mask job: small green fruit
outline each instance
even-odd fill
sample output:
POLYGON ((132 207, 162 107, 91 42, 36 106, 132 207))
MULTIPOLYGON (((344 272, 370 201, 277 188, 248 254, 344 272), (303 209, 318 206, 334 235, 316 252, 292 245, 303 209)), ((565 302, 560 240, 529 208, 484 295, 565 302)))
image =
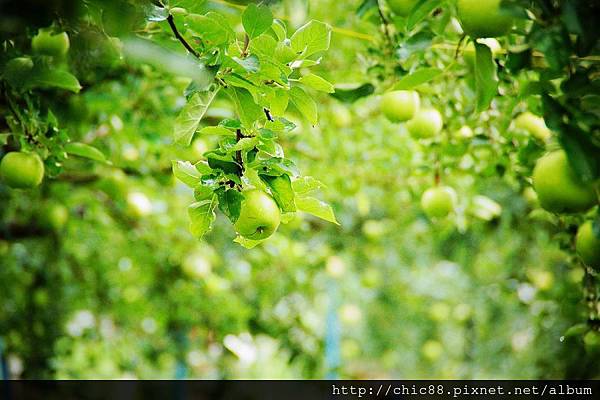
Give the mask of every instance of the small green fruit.
POLYGON ((68 220, 69 216, 69 211, 64 205, 55 203, 51 203, 45 205, 41 215, 40 216, 40 224, 45 228, 57 232, 63 229, 68 220))
POLYGON ((459 19, 464 32, 472 37, 479 38, 486 38, 502 36, 510 30, 514 22, 512 16, 501 9, 501 0, 458 0, 457 6, 459 19))
POLYGON ((35 153, 13 152, 8 152, 4 157, 0 163, 0 176, 7 185, 13 188, 29 189, 37 186, 42 182, 44 175, 44 165, 40 157, 35 153))
POLYGON ((413 91, 398 90, 385 93, 382 97, 380 106, 383 113, 391 122, 400 122, 407 121, 414 117, 420 106, 420 99, 417 92, 413 91))
POLYGON ((34 53, 56 57, 61 57, 67 54, 70 46, 69 38, 66 32, 54 34, 53 35, 49 29, 40 29, 37 35, 32 38, 31 46, 34 53))
POLYGON ((418 0, 387 0, 387 4, 394 14, 405 17, 409 15, 411 11, 418 2, 418 0))
POLYGON ((456 193, 452 188, 444 186, 439 186, 428 189, 422 196, 421 201, 422 209, 429 218, 442 218, 453 212, 456 198, 456 193))
POLYGON ((544 119, 533 114, 529 112, 524 112, 517 117, 514 122, 516 128, 521 129, 526 131, 534 137, 541 141, 545 141, 551 136, 551 132, 546 125, 544 119))
POLYGON ((587 210, 597 203, 597 197, 593 185, 581 182, 576 173, 569 164, 566 153, 561 150, 549 153, 538 160, 533 172, 533 185, 539 199, 541 206, 548 211, 558 213, 567 213, 582 212, 587 210))
POLYGON ((441 114, 436 109, 430 108, 420 109, 411 120, 407 122, 406 126, 411 136, 416 139, 424 139, 431 138, 440 133, 443 127, 443 119, 441 114))
POLYGON ((593 229, 593 225, 591 221, 586 221, 579 229, 576 238, 576 250, 584 263, 588 266, 593 268, 600 269, 600 238, 594 235, 593 229))
POLYGON ((4 67, 3 75, 4 79, 9 83, 14 86, 22 86, 30 78, 30 74, 34 64, 31 58, 27 57, 20 57, 9 60, 4 67))
POLYGON ((273 198, 266 193, 260 190, 255 189, 244 192, 244 199, 241 205, 240 215, 234 225, 238 233, 245 238, 253 240, 262 240, 268 238, 276 231, 279 226, 281 217, 279 207, 273 198))

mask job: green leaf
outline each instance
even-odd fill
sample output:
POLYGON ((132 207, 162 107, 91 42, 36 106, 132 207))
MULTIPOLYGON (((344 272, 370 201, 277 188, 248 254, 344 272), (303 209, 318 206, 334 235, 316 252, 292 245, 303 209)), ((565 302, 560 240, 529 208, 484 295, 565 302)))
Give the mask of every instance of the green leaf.
POLYGON ((242 23, 246 32, 251 39, 256 37, 268 30, 273 23, 273 16, 269 7, 262 5, 258 6, 252 3, 247 6, 242 15, 242 23))
POLYGON ((283 175, 276 177, 267 176, 261 175, 260 177, 264 180, 271 190, 273 197, 283 212, 292 212, 296 211, 295 199, 295 195, 289 175, 283 175))
POLYGON ((329 82, 323 78, 317 75, 311 73, 304 76, 299 79, 299 82, 303 84, 316 90, 322 91, 328 93, 332 93, 335 91, 333 85, 329 82))
POLYGON ((94 147, 83 143, 75 142, 65 144, 64 148, 67 153, 73 155, 82 157, 101 162, 105 162, 106 160, 105 155, 101 151, 94 147))
POLYGON ((420 85, 424 83, 428 82, 442 74, 443 71, 437 68, 423 68, 409 75, 405 76, 401 79, 393 86, 393 90, 404 90, 411 89, 420 85))
POLYGON ((251 249, 262 243, 265 240, 258 241, 245 238, 241 236, 239 236, 233 241, 235 242, 243 246, 243 247, 247 249, 251 249))
POLYGON ((208 126, 210 127, 205 127, 201 129, 198 133, 202 135, 213 135, 230 136, 235 134, 235 133, 228 129, 224 127, 220 126, 208 126))
POLYGON ((190 30, 208 44, 212 46, 218 46, 228 44, 235 38, 235 34, 225 17, 218 13, 214 12, 210 12, 205 15, 191 14, 187 16, 185 20, 189 30, 190 30))
POLYGON ((294 191, 297 195, 304 196, 314 191, 326 187, 323 183, 314 178, 309 176, 305 176, 293 181, 292 186, 294 191))
POLYGON ((174 133, 175 141, 186 146, 190 144, 194 134, 196 131, 200 122, 204 116, 208 108, 218 92, 218 88, 217 90, 202 92, 198 92, 192 95, 188 102, 183 108, 175 120, 174 129, 174 133))
POLYGON ((45 67, 40 69, 34 68, 31 79, 26 86, 30 88, 55 88, 62 89, 77 93, 81 90, 81 86, 77 78, 70 73, 66 71, 55 69, 46 69, 45 67))
POLYGON ((361 98, 369 96, 374 93, 375 89, 373 85, 369 83, 365 83, 357 86, 355 85, 347 86, 349 85, 339 86, 335 87, 335 92, 331 94, 331 96, 345 103, 353 103, 361 98))
POLYGON ((188 161, 181 161, 173 160, 172 163, 172 168, 174 176, 179 180, 188 186, 194 188, 200 183, 201 175, 197 168, 188 161))
POLYGON ((299 210, 313 215, 326 221, 339 225, 336 219, 333 211, 330 205, 318 199, 311 197, 300 197, 296 199, 296 205, 299 210))
POLYGON ((234 146, 229 150, 234 151, 243 151, 248 150, 254 147, 258 144, 260 138, 256 137, 250 137, 248 138, 243 138, 238 141, 235 146, 234 146))
POLYGON ((202 238, 211 228, 216 216, 214 212, 217 204, 217 196, 213 195, 211 199, 194 203, 188 207, 188 214, 190 218, 190 230, 193 236, 197 238, 202 238))
POLYGON ((484 44, 475 43, 476 54, 475 71, 476 96, 477 100, 477 110, 482 111, 490 107, 491 102, 497 93, 498 83, 498 79, 496 69, 496 65, 493 59, 490 48, 484 44))
POLYGON ((312 20, 297 30, 291 37, 291 47, 296 53, 304 57, 308 57, 316 53, 324 51, 329 48, 331 40, 331 27, 328 25, 318 21, 312 20))
POLYGON ((243 127, 249 129, 253 127, 255 121, 260 121, 266 118, 261 107, 255 103, 252 95, 244 88, 231 87, 226 91, 234 103, 237 115, 238 115, 243 127))
POLYGON ((238 191, 234 189, 229 189, 221 188, 216 191, 218 197, 219 203, 219 208, 223 214, 229 218, 232 223, 235 223, 239 217, 241 208, 241 204, 244 198, 244 196, 238 191))
POLYGON ((295 85, 289 92, 291 101, 294 105, 309 122, 314 126, 318 121, 318 115, 317 106, 314 100, 305 91, 295 85))
POLYGON ((273 25, 272 23, 272 28, 279 41, 282 41, 287 38, 287 29, 285 23, 279 19, 275 19, 273 25))
POLYGON ((148 40, 138 39, 123 39, 124 53, 130 61, 146 64, 148 64, 170 75, 188 77, 193 80, 193 91, 202 91, 207 90, 214 80, 214 72, 208 68, 198 60, 190 58, 179 53, 168 50, 148 40))
POLYGON ((417 24, 430 14, 434 9, 440 5, 441 0, 420 0, 420 2, 413 7, 408 18, 406 25, 407 30, 412 30, 415 26, 417 24))

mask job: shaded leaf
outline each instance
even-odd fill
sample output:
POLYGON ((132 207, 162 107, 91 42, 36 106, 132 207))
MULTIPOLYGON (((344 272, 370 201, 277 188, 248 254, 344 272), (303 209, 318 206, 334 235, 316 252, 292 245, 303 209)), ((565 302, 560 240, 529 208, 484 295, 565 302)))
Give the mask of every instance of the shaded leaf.
POLYGON ((174 129, 175 142, 185 145, 189 145, 197 129, 199 124, 213 100, 218 92, 218 88, 217 90, 202 92, 198 92, 192 95, 188 102, 183 108, 175 120, 174 129))

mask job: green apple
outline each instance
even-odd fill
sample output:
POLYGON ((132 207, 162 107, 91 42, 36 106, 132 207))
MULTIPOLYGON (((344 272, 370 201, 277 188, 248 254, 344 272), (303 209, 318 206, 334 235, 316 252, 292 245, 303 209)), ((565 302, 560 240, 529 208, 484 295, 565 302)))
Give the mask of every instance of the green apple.
POLYGON ((32 59, 28 57, 18 57, 8 61, 5 65, 3 72, 3 76, 5 80, 9 83, 14 86, 21 86, 25 84, 29 79, 31 75, 31 71, 34 65, 32 59))
POLYGON ((395 14, 399 16, 404 16, 404 17, 408 16, 410 12, 419 1, 420 0, 386 0, 389 7, 393 12, 395 14))
POLYGON ((240 214, 235 224, 235 228, 240 235, 248 239, 255 240, 262 240, 271 236, 277 229, 280 223, 281 217, 279 207, 273 198, 269 194, 257 189, 244 192, 244 200, 242 200, 240 214))
POLYGON ((332 119, 335 126, 339 128, 345 128, 351 126, 352 122, 352 115, 348 108, 338 104, 334 104, 332 107, 332 119))
POLYGON ((66 32, 61 32, 54 35, 50 29, 40 29, 37 35, 32 38, 31 45, 34 53, 57 57, 61 57, 67 54, 70 46, 69 38, 66 32))
POLYGON ((457 5, 459 19, 464 32, 472 37, 479 38, 486 38, 502 36, 508 32, 513 25, 513 17, 501 9, 501 0, 458 0, 457 5))
POLYGON ((600 332, 592 330, 589 330, 585 335, 583 339, 584 345, 587 352, 592 353, 600 353, 600 332))
POLYGON ((416 139, 424 139, 431 138, 438 134, 443 129, 443 119, 441 114, 436 109, 430 108, 424 108, 419 110, 411 120, 407 122, 406 126, 411 136, 416 139))
POLYGON ((153 205, 151 201, 143 192, 133 191, 128 193, 126 201, 127 201, 127 210, 130 216, 137 219, 147 216, 151 214, 153 210, 153 205))
POLYGON ((380 105, 382 113, 392 122, 402 122, 407 121, 414 117, 415 113, 418 111, 420 104, 420 99, 418 93, 414 91, 397 90, 386 93, 382 97, 380 105))
POLYGON ((58 231, 62 230, 68 220, 69 216, 69 211, 64 205, 56 203, 49 203, 44 205, 44 208, 40 216, 40 222, 41 226, 49 230, 58 231))
POLYGON ((594 235, 592 221, 586 221, 579 229, 576 238, 576 250, 582 260, 587 266, 600 269, 600 238, 594 235))
POLYGON ((439 341, 433 340, 429 340, 425 342, 421 349, 421 352, 424 357, 431 361, 434 361, 440 358, 444 351, 443 347, 439 341))
POLYGON ((527 132, 537 139, 541 141, 545 141, 551 136, 551 132, 546 125, 544 119, 529 112, 524 112, 517 117, 514 121, 514 124, 517 129, 521 129, 527 132))
POLYGON ((441 218, 445 217, 453 211, 456 199, 456 193, 452 188, 444 186, 436 186, 425 191, 421 198, 421 206, 426 215, 430 218, 441 218))
POLYGON ((469 139, 473 137, 474 136, 474 132, 473 131, 470 127, 465 125, 466 126, 463 126, 457 131, 455 136, 459 139, 469 139))
POLYGON ((0 176, 7 185, 13 188, 29 189, 37 186, 42 182, 44 175, 44 165, 41 159, 36 153, 14 152, 9 152, 4 157, 0 163, 0 176))
POLYGON ((539 199, 541 206, 548 211, 558 213, 567 213, 582 212, 587 210, 597 203, 597 196, 591 183, 583 183, 578 177, 570 165, 565 152, 561 150, 546 154, 538 160, 533 172, 533 185, 539 199))

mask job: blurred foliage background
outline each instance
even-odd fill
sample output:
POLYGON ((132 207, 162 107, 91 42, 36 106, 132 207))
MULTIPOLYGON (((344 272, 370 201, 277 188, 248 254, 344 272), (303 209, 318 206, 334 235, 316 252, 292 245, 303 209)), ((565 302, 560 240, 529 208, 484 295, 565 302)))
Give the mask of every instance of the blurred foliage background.
MULTIPOLYGON (((73 139, 95 145, 113 163, 109 165, 74 157, 64 160, 64 170, 35 190, 17 191, 0 184, 0 345, 7 375, 13 378, 456 378, 599 378, 598 354, 584 347, 581 335, 568 335, 569 328, 588 319, 582 288, 584 272, 570 249, 559 245, 564 226, 526 197, 530 186, 520 173, 523 163, 500 142, 480 139, 511 135, 511 141, 531 150, 526 138, 508 128, 515 107, 525 109, 536 104, 514 103, 510 96, 497 98, 489 111, 475 114, 467 105, 474 97, 468 64, 457 56, 450 73, 420 89, 424 103, 437 107, 445 117, 447 141, 425 146, 410 139, 403 126, 389 123, 380 113, 377 93, 348 104, 325 94, 317 94, 321 122, 315 127, 290 112, 297 128, 283 139, 283 147, 304 174, 314 176, 326 184, 321 196, 333 205, 340 227, 300 214, 261 246, 248 251, 231 241, 235 234, 228 220, 219 214, 214 230, 200 242, 190 235, 186 208, 193 194, 171 174, 171 159, 196 161, 216 143, 212 137, 198 137, 188 149, 173 144, 171 132, 175 117, 183 105, 186 80, 165 71, 118 57, 119 46, 102 48, 107 36, 124 36, 128 21, 109 17, 105 32, 79 27, 71 36, 70 66, 84 87, 79 95, 52 95, 53 111, 73 139), (434 183, 434 163, 444 164, 442 180, 456 189, 460 205, 452 218, 431 222, 419 208, 420 195, 434 183), (462 139, 453 134, 466 123, 474 128, 475 138, 462 139), (48 219, 49 211, 65 206, 67 215, 62 222, 48 219)), ((354 13, 360 1, 288 0, 271 5, 275 14, 295 29, 311 18, 330 23, 334 28, 331 48, 317 70, 336 85, 360 85, 394 69, 375 49, 383 40, 377 24, 354 13)), ((52 12, 7 12, 0 17, 3 36, 47 26, 55 19, 52 12)), ((406 55, 408 62, 426 59, 434 65, 451 65, 460 33, 448 31, 444 38, 455 46, 433 46, 406 55)), ((219 97, 209 110, 206 123, 233 116, 229 100, 219 97)), ((239 23, 240 6, 210 0, 206 5, 239 23)), ((46 9, 58 7, 77 15, 77 2, 57 1, 46 9)), ((144 30, 169 29, 163 24, 148 22, 144 30)), ((515 78, 517 85, 528 81, 527 73, 515 78)), ((183 51, 175 40, 164 45, 183 51)))

